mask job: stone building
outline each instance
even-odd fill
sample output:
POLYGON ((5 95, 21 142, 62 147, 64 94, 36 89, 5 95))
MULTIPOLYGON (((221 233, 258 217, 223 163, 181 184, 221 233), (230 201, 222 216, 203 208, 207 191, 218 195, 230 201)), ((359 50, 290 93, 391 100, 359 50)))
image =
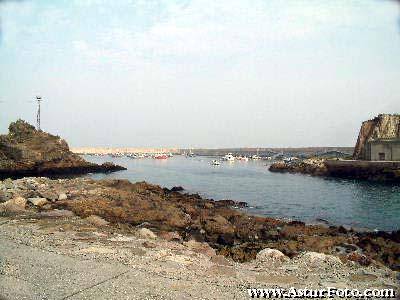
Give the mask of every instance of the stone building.
POLYGON ((400 139, 379 139, 375 140, 371 140, 367 142, 365 150, 365 159, 373 161, 400 161, 400 139))
POLYGON ((400 161, 400 114, 381 114, 374 118, 374 119, 363 122, 359 134, 356 146, 354 151, 353 158, 359 160, 382 161, 400 161))

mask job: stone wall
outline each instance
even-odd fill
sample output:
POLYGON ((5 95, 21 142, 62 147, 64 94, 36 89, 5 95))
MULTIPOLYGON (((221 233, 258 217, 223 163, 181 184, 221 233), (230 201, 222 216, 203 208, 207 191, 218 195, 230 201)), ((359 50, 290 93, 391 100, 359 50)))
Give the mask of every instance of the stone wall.
POLYGON ((400 141, 393 141, 389 142, 385 141, 379 141, 375 142, 371 142, 369 147, 370 149, 370 155, 366 157, 371 159, 371 161, 378 161, 382 160, 393 161, 400 161, 400 141), (382 159, 381 154, 384 154, 384 159, 382 159))
POLYGON ((362 179, 378 181, 391 181, 400 182, 400 162, 394 161, 374 161, 352 160, 328 160, 324 162, 327 169, 327 176, 346 178, 357 179, 362 179))

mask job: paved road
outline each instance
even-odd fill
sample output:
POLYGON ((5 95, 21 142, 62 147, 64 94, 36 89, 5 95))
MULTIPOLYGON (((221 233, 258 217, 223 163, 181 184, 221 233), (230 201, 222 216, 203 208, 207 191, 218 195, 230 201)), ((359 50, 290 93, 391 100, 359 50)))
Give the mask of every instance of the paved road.
POLYGON ((67 256, 56 254, 28 246, 19 244, 0 237, 0 297, 7 299, 79 299, 78 295, 87 290, 105 283, 111 280, 117 280, 119 275, 120 276, 130 271, 127 267, 117 264, 110 264, 72 258, 67 256))
POLYGON ((0 300, 27 299, 68 299, 73 300, 86 299, 172 299, 215 298, 213 292, 222 297, 237 299, 237 296, 229 295, 229 290, 216 286, 208 285, 203 282, 194 282, 190 280, 172 278, 137 269, 131 266, 127 266, 114 261, 110 263, 84 259, 58 254, 15 242, 0 236, 0 300))

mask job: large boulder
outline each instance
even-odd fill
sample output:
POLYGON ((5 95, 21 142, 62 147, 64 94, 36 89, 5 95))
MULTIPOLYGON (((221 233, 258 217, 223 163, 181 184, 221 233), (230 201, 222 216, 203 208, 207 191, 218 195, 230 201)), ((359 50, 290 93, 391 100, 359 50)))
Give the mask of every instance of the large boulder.
POLYGON ((150 229, 144 228, 140 228, 142 229, 139 229, 137 233, 139 237, 146 239, 155 239, 157 238, 156 234, 154 234, 150 229))
POLYGON ((29 202, 33 205, 37 207, 41 207, 47 204, 48 204, 48 200, 45 198, 36 197, 34 198, 28 198, 28 202, 29 202))
POLYGON ((16 197, 12 199, 0 204, 0 212, 16 213, 20 212, 24 212, 26 207, 27 201, 25 198, 21 197, 16 197))
POLYGON ((277 261, 283 261, 287 259, 288 259, 288 257, 280 251, 275 249, 266 248, 257 253, 256 259, 258 260, 256 261, 270 261, 268 260, 277 261))

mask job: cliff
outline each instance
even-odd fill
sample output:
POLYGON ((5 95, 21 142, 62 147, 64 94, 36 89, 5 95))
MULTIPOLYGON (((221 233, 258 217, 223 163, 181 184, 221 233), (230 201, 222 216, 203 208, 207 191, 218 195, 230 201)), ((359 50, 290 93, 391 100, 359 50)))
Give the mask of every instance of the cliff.
POLYGON ((365 121, 362 123, 353 155, 353 159, 365 159, 365 154, 366 144, 368 141, 380 139, 387 139, 400 138, 400 114, 381 114, 373 119, 365 121))
POLYGON ((22 120, 19 120, 10 124, 8 135, 0 135, 0 177, 36 175, 53 175, 58 174, 62 175, 73 174, 80 174, 92 172, 103 172, 121 170, 125 168, 108 163, 101 165, 90 163, 70 151, 67 142, 59 137, 45 132, 36 130, 33 126, 22 120))

